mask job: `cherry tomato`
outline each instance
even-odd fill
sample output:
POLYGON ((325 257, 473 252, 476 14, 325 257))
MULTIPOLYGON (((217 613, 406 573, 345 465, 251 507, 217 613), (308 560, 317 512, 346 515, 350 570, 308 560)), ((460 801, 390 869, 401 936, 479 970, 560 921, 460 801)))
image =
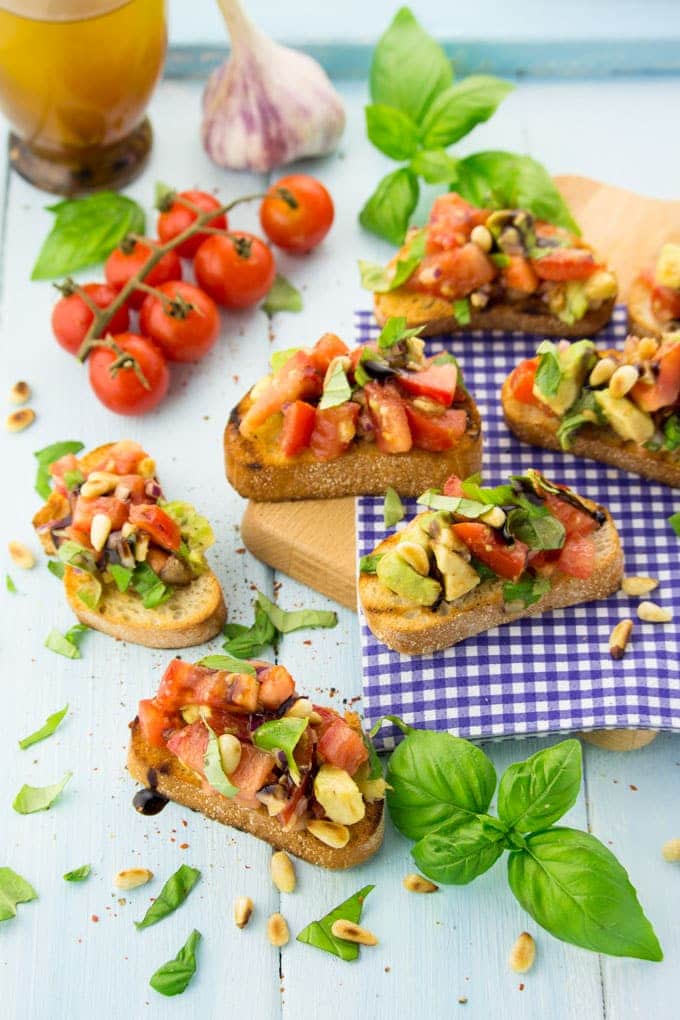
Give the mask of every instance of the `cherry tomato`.
POLYGON ((424 396, 441 404, 445 407, 449 407, 453 401, 457 387, 458 373, 456 364, 452 362, 441 364, 430 363, 419 371, 399 376, 399 384, 407 393, 417 396, 424 396))
POLYGON ((334 219, 334 206, 330 195, 325 187, 313 177, 301 173, 282 178, 270 187, 260 209, 260 221, 263 229, 270 241, 290 253, 304 254, 319 244, 329 231, 334 219))
POLYGON ((129 519, 131 524, 146 532, 157 545, 174 552, 179 549, 181 542, 181 534, 178 524, 160 507, 155 504, 138 504, 129 507, 129 519))
MULTIPOLYGON (((139 271, 153 252, 150 246, 142 242, 133 242, 129 249, 125 243, 111 252, 105 263, 105 275, 109 284, 117 290, 121 290, 133 275, 139 271)), ((175 250, 166 253, 144 278, 145 284, 156 287, 167 281, 182 279, 181 261, 175 250)), ((129 305, 138 311, 147 296, 142 290, 132 292, 129 298, 129 305)))
POLYGON ((116 345, 135 359, 146 380, 146 386, 131 366, 120 367, 113 375, 109 368, 118 356, 114 350, 106 347, 99 347, 93 350, 89 357, 89 379, 94 392, 105 406, 116 413, 127 415, 142 414, 154 408, 165 396, 169 383, 169 371, 163 355, 149 339, 132 333, 124 333, 112 337, 116 345))
MULTIPOLYGON (((76 355, 94 318, 93 312, 79 294, 73 293, 60 299, 53 308, 51 322, 54 335, 60 345, 71 354, 76 355)), ((87 283, 83 288, 98 308, 107 308, 118 294, 117 289, 106 283, 87 283)), ((107 332, 115 333, 127 331, 129 323, 129 314, 127 305, 123 304, 114 314, 106 328, 107 332)))
POLYGON ((312 433, 315 427, 316 419, 316 409, 310 404, 297 400, 285 406, 283 413, 283 425, 279 440, 279 444, 285 456, 294 456, 309 445, 312 433))
POLYGON ((246 308, 258 302, 268 293, 274 281, 276 270, 274 257, 269 247, 260 238, 245 232, 239 232, 228 237, 213 235, 201 244, 194 260, 194 268, 197 281, 201 288, 217 303, 229 308, 246 308))
POLYGON ((357 403, 349 401, 343 404, 324 409, 317 409, 314 427, 309 443, 311 449, 318 460, 325 461, 333 459, 341 455, 349 448, 356 433, 356 424, 360 409, 357 403))
POLYGON ((403 400, 395 386, 390 384, 382 385, 377 382, 369 382, 364 388, 368 409, 375 431, 376 445, 382 453, 406 453, 412 448, 413 442, 403 400))
MULTIPOLYGON (((158 218, 157 227, 158 236, 163 243, 173 239, 186 230, 197 218, 197 214, 180 202, 175 200, 167 211, 161 212, 158 218)), ((221 203, 211 194, 197 190, 188 190, 179 193, 179 198, 183 198, 191 202, 202 211, 208 211, 219 208, 221 203)), ((180 256, 188 259, 194 257, 201 244, 210 235, 205 233, 198 233, 179 244, 175 250, 180 256)), ((209 220, 207 225, 216 228, 226 229, 228 220, 225 214, 221 214, 209 220)))
POLYGON ((170 361, 183 362, 197 361, 212 348, 219 333, 220 325, 219 313, 213 300, 199 288, 182 281, 170 281, 157 287, 158 291, 170 299, 171 305, 165 305, 158 296, 147 295, 140 312, 139 325, 141 333, 151 338, 170 361))

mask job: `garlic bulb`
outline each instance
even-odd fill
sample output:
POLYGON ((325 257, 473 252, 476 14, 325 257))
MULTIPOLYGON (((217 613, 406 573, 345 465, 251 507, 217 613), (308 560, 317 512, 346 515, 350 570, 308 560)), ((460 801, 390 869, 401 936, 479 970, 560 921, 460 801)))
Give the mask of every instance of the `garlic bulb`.
POLYGON ((263 172, 301 158, 326 154, 334 150, 344 129, 345 115, 341 100, 321 66, 306 54, 281 46, 270 39, 247 19, 237 0, 218 0, 231 37, 231 57, 213 72, 204 91, 202 135, 203 144, 210 158, 220 166, 263 172))

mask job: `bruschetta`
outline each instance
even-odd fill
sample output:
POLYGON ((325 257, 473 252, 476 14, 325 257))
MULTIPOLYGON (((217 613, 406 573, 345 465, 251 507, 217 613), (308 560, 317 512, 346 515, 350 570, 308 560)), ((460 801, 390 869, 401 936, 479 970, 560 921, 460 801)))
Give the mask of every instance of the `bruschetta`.
POLYGON ((474 207, 453 191, 435 199, 427 226, 410 231, 404 246, 382 273, 364 274, 365 284, 375 291, 374 305, 377 322, 382 325, 390 316, 404 316, 411 327, 423 327, 423 336, 482 329, 516 330, 551 336, 590 336, 610 320, 618 288, 615 275, 582 239, 561 228, 535 218, 530 212, 520 209, 492 210, 474 207))
POLYGON ((506 379, 501 394, 504 415, 509 428, 522 440, 533 445, 566 450, 579 456, 591 458, 675 487, 680 486, 680 334, 664 334, 661 338, 628 336, 622 349, 596 350, 591 341, 583 340, 572 344, 543 342, 535 358, 521 362, 506 379))
POLYGON ((509 483, 492 489, 483 488, 473 479, 449 478, 441 494, 431 489, 418 500, 427 508, 406 526, 380 543, 371 556, 362 559, 358 585, 361 604, 369 628, 379 640, 400 653, 415 655, 444 649, 488 629, 527 616, 607 596, 617 590, 622 579, 623 558, 617 530, 607 509, 581 497, 567 487, 549 481, 537 471, 531 469, 523 476, 511 476, 509 483))
POLYGON ((401 495, 416 495, 432 480, 440 483, 453 472, 468 474, 478 470, 481 457, 481 422, 474 400, 466 390, 455 358, 449 352, 426 358, 423 340, 395 319, 386 326, 377 341, 351 350, 334 334, 324 334, 313 347, 283 352, 273 358, 272 373, 259 381, 232 411, 224 435, 226 475, 240 495, 258 501, 335 498, 344 496, 383 493, 389 485, 401 495))
POLYGON ((80 622, 116 638, 156 648, 181 648, 205 642, 221 631, 227 616, 221 585, 206 563, 204 552, 215 542, 210 524, 189 503, 165 500, 155 473, 155 463, 136 442, 125 440, 97 448, 81 458, 69 453, 48 466, 54 489, 32 522, 45 551, 63 563, 63 579, 67 600, 80 622))
POLYGON ((343 713, 314 704, 297 692, 293 678, 284 666, 212 655, 205 666, 174 659, 166 669, 155 698, 140 701, 137 716, 132 723, 127 766, 132 776, 158 796, 177 802, 222 823, 250 833, 309 862, 331 869, 352 868, 377 852, 383 839, 385 785, 378 760, 355 712, 343 713))
POLYGON ((637 335, 660 337, 665 334, 680 331, 680 243, 667 243, 662 247, 655 263, 645 268, 631 284, 628 299, 629 330, 637 335))

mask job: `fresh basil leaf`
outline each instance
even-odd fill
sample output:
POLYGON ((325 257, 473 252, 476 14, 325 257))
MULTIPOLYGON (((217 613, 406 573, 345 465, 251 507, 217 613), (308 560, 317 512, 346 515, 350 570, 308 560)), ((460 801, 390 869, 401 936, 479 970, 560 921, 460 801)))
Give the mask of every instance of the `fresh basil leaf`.
POLYGON ((451 156, 443 149, 432 149, 418 151, 410 160, 410 168, 429 184, 448 183, 456 179, 458 160, 451 156))
POLYGON ((48 560, 47 565, 48 570, 56 577, 59 579, 63 579, 65 571, 65 564, 59 560, 48 560))
POLYGON ((382 554, 368 554, 360 558, 359 565, 359 569, 360 573, 375 574, 377 570, 377 565, 382 558, 382 554))
POLYGON ((569 450, 572 444, 574 436, 582 426, 593 422, 581 412, 575 413, 571 412, 560 421, 557 432, 557 436, 562 450, 569 450))
POLYGON ((503 853, 506 829, 498 820, 486 815, 469 815, 465 817, 453 817, 425 835, 413 847, 411 853, 419 869, 432 880, 446 884, 464 885, 490 869, 503 853))
POLYGON ((593 951, 660 962, 663 954, 654 930, 645 916, 625 870, 613 854, 592 835, 568 828, 557 827, 526 836, 526 849, 510 852, 508 864, 508 879, 512 890, 522 907, 543 927, 557 938, 593 951))
POLYGON ((391 528, 404 518, 405 514, 405 508, 398 494, 392 487, 388 487, 385 494, 383 506, 383 518, 385 528, 391 528))
POLYGON ((209 784, 222 795, 231 799, 239 792, 239 788, 233 785, 229 780, 223 769, 217 736, 204 717, 203 722, 208 731, 208 742, 204 758, 204 769, 205 777, 209 784))
POLYGON ((123 592, 127 591, 133 576, 133 571, 130 569, 117 564, 109 564, 108 570, 112 577, 119 592, 123 592))
POLYGON ((226 652, 236 657, 245 659, 254 657, 264 648, 274 643, 277 638, 277 633, 273 624, 265 612, 258 607, 256 611, 253 625, 249 627, 239 624, 226 623, 223 632, 227 639, 222 647, 226 652))
POLYGON ((510 264, 510 256, 502 252, 495 252, 497 253, 492 253, 488 256, 494 264, 500 269, 507 268, 510 264))
POLYGON ((407 328, 407 321, 406 317, 393 317, 388 319, 385 325, 382 329, 377 339, 377 345, 380 350, 389 349, 401 341, 420 334, 425 326, 411 328, 407 328))
POLYGON ((141 207, 132 199, 112 191, 104 191, 82 198, 65 200, 46 208, 56 216, 55 222, 41 249, 31 275, 31 280, 46 280, 65 275, 76 270, 101 263, 128 233, 143 235, 145 227, 145 215, 141 207))
POLYGON ((543 396, 548 398, 557 395, 562 378, 562 372, 555 344, 548 340, 544 340, 537 349, 539 360, 535 375, 535 384, 543 396))
POLYGON ((51 479, 48 468, 53 462, 70 453, 76 454, 84 448, 84 444, 78 441, 62 441, 50 445, 34 453, 38 466, 35 483, 35 491, 44 499, 48 499, 52 490, 51 479))
POLYGON ((334 364, 330 373, 324 381, 323 392, 318 407, 323 410, 324 409, 338 406, 348 401, 352 395, 352 388, 349 382, 344 368, 342 362, 339 360, 334 364))
POLYGON ((91 610, 97 609, 102 593, 102 586, 98 579, 92 575, 89 575, 78 588, 76 593, 79 600, 91 610))
POLYGON ((503 599, 506 604, 521 602, 526 608, 535 603, 551 589, 550 580, 546 577, 533 578, 529 576, 523 576, 516 582, 506 582, 503 586, 503 599))
POLYGON ((299 347, 293 347, 285 350, 273 352, 270 358, 270 366, 273 373, 276 373, 298 352, 303 349, 299 347))
POLYGON ((17 813, 24 814, 30 814, 49 809, 59 797, 72 776, 72 772, 68 771, 60 782, 43 787, 34 787, 24 784, 15 797, 12 806, 17 813))
POLYGON ((166 963, 156 970, 150 979, 149 983, 154 990, 165 996, 171 996, 182 994, 186 989, 196 971, 196 950, 202 936, 195 928, 174 959, 166 963))
POLYGON ((207 668, 236 673, 254 675, 256 674, 256 669, 250 662, 227 655, 215 654, 203 658, 196 664, 207 668))
POLYGON ((135 924, 136 928, 140 930, 152 926, 171 914, 183 903, 200 878, 201 873, 199 870, 183 864, 165 883, 158 897, 149 907, 143 919, 135 924))
POLYGON ((491 506, 503 506, 514 503, 516 494, 510 484, 504 484, 494 487, 483 487, 479 485, 479 474, 465 479, 462 483, 463 494, 471 500, 491 506))
POLYGON ((381 760, 376 750, 371 736, 362 727, 361 735, 369 757, 368 762, 369 770, 366 778, 371 781, 377 779, 383 779, 384 775, 381 760))
POLYGON ((501 102, 514 87, 511 83, 488 75, 471 75, 451 85, 437 96, 429 107, 421 126, 421 138, 423 146, 428 149, 437 148, 445 148, 459 140, 466 135, 478 124, 488 120, 501 102))
POLYGON ((493 765, 483 751, 466 741, 447 733, 412 729, 389 757, 386 779, 388 784, 387 801, 392 820, 401 833, 413 839, 420 839, 437 826, 447 821, 485 813, 489 806, 496 784, 496 775, 493 765))
POLYGON ((398 246, 402 244, 412 215, 418 202, 419 188, 417 177, 408 167, 403 167, 385 176, 380 182, 361 210, 359 217, 361 225, 366 229, 398 246))
POLYGON ((277 275, 261 307, 270 318, 277 312, 300 312, 303 307, 302 297, 299 291, 281 274, 277 275))
POLYGON ((453 78, 452 65, 443 50, 435 40, 425 32, 408 8, 402 7, 378 42, 374 52, 369 75, 370 92, 373 103, 384 103, 403 111, 419 124, 435 97, 450 85, 453 78))
POLYGON ((70 882, 80 882, 87 879, 91 872, 91 867, 88 863, 73 870, 66 872, 63 876, 63 880, 70 882))
POLYGON ((680 537, 680 512, 676 512, 668 518, 668 522, 671 527, 677 536, 680 537))
POLYGON ((136 563, 129 586, 141 597, 144 608, 154 609, 168 601, 173 593, 173 588, 165 584, 151 567, 145 562, 136 563))
POLYGON ((81 654, 79 645, 85 632, 90 629, 86 625, 76 624, 67 631, 64 635, 55 629, 51 630, 45 642, 45 647, 54 652, 68 658, 74 659, 81 658, 81 654))
POLYGON ((394 270, 389 266, 384 267, 359 260, 359 264, 362 287, 374 293, 385 293, 398 288, 407 281, 424 257, 426 237, 426 231, 423 229, 413 232, 406 246, 406 251, 403 258, 398 258, 394 270))
POLYGON ((65 471, 63 477, 64 483, 67 489, 71 491, 75 489, 85 481, 85 477, 79 469, 77 469, 70 471, 65 471))
POLYGON ((481 581, 490 580, 496 580, 498 576, 494 571, 480 560, 475 557, 471 557, 470 564, 478 575, 481 581))
POLYGON ((407 160, 416 153, 419 146, 419 137, 418 126, 408 114, 392 106, 380 103, 365 107, 366 127, 369 140, 381 151, 395 160, 407 160))
POLYGON ((359 258, 358 263, 362 288, 375 293, 384 293, 392 289, 392 275, 388 267, 366 261, 359 258))
POLYGON ((8 867, 0 867, 0 922, 15 917, 17 904, 29 902, 38 898, 38 894, 24 878, 8 867))
POLYGON ((276 630, 281 634, 286 634, 304 628, 332 628, 336 626, 338 619, 337 614, 333 611, 309 610, 285 611, 273 603, 258 591, 256 599, 258 607, 267 615, 276 630))
POLYGON ((505 530, 517 540, 521 541, 533 550, 557 550, 563 547, 567 535, 564 526, 553 514, 538 515, 532 510, 517 507, 509 512, 506 519, 505 530))
POLYGON ((489 510, 490 505, 461 497, 446 496, 434 489, 429 489, 417 499, 417 504, 422 505, 434 510, 444 510, 462 515, 471 519, 475 519, 481 516, 489 510))
POLYGON ((67 540, 60 545, 57 552, 58 560, 64 564, 75 567, 88 573, 93 573, 96 569, 96 564, 92 552, 73 540, 67 540))
POLYGON ((367 885, 328 913, 322 918, 307 925, 297 936, 297 941, 314 947, 337 956, 346 961, 355 960, 359 954, 359 948, 358 944, 339 939, 331 933, 331 928, 336 920, 347 920, 357 924, 361 919, 362 910, 365 899, 376 886, 367 885))
POLYGON ((16 594, 18 591, 14 582, 10 575, 6 573, 5 582, 6 590, 12 594, 16 594))
POLYGON ((468 325, 471 320, 471 308, 469 298, 463 298, 453 302, 453 315, 459 325, 468 325))
POLYGON ((575 803, 580 790, 582 774, 582 757, 581 746, 578 740, 568 739, 536 753, 524 761, 509 765, 501 779, 498 792, 498 815, 509 827, 522 834, 548 827, 561 818, 575 803))
POLYGON ((666 421, 664 425, 664 440, 663 447, 673 453, 680 446, 680 417, 677 413, 673 413, 666 421))
POLYGON ((308 724, 309 719, 301 719, 285 717, 263 723, 253 731, 252 738, 253 744, 262 750, 273 752, 282 751, 286 758, 290 774, 295 783, 299 785, 300 779, 299 768, 294 758, 294 750, 308 724))
POLYGON ((35 744, 45 739, 53 734, 67 714, 69 707, 67 703, 64 708, 54 713, 47 718, 43 726, 18 742, 21 749, 26 749, 35 744))

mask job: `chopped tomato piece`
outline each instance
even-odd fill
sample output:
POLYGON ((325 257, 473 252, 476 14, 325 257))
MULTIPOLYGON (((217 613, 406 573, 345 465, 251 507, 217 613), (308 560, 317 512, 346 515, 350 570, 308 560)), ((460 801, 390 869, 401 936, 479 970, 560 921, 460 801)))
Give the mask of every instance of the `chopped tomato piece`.
POLYGON ((666 322, 680 318, 680 291, 662 285, 654 284, 652 288, 652 292, 651 299, 653 311, 657 317, 666 322))
POLYGON ((497 269, 484 252, 476 245, 470 242, 459 247, 426 256, 408 281, 408 288, 438 295, 448 300, 461 299, 493 280, 497 274, 497 269))
POLYGON ((533 390, 538 362, 538 358, 536 357, 521 362, 514 368, 509 378, 509 385, 513 398, 523 403, 535 405, 539 405, 540 401, 534 395, 533 390))
POLYGON ((89 528, 87 532, 79 530, 72 525, 64 529, 64 538, 73 542, 87 549, 91 550, 93 549, 89 535, 89 528))
POLYGON ((572 535, 567 537, 559 557, 556 561, 557 568, 567 575, 578 578, 587 578, 592 574, 595 564, 595 558, 596 552, 594 538, 590 535, 572 535))
POLYGON ((318 753, 323 760, 329 764, 345 770, 352 776, 362 764, 368 760, 368 752, 361 735, 337 715, 329 724, 324 727, 317 746, 318 753))
POLYGON ((526 567, 528 548, 524 543, 517 541, 507 545, 494 529, 482 523, 476 522, 455 523, 452 528, 456 534, 468 547, 473 555, 501 577, 515 581, 520 577, 526 567))
POLYGON ((439 415, 427 415, 418 411, 410 404, 405 403, 405 409, 414 447, 425 450, 434 451, 444 451, 452 448, 465 432, 467 424, 467 413, 460 409, 450 409, 439 415))
POLYGON ((90 470, 104 470, 123 475, 134 473, 142 460, 149 456, 139 444, 131 440, 122 440, 117 442, 108 450, 96 467, 90 470))
POLYGON ((449 363, 437 364, 431 363, 418 372, 404 373, 399 377, 399 385, 410 394, 417 396, 424 396, 437 402, 449 408, 455 396, 458 377, 458 371, 455 363, 449 363))
POLYGON ((658 373, 654 383, 650 385, 643 380, 638 381, 631 391, 631 395, 636 404, 645 411, 652 412, 664 407, 669 407, 675 403, 680 395, 680 341, 663 342, 658 352, 658 373))
POLYGON ((209 735, 205 724, 200 720, 191 724, 184 726, 174 732, 167 741, 167 748, 180 759, 186 767, 204 776, 204 759, 207 748, 209 735))
POLYGON ((169 712, 158 705, 155 699, 146 699, 139 702, 138 715, 142 735, 147 742, 155 747, 161 748, 166 746, 166 737, 170 731, 181 725, 181 718, 178 713, 169 712))
POLYGON ((413 444, 404 402, 395 386, 391 384, 382 385, 376 382, 372 382, 363 387, 370 416, 375 429, 377 446, 383 453, 402 453, 410 451, 413 444))
POLYGON ((230 709, 234 711, 254 712, 257 708, 258 694, 258 679, 251 674, 239 674, 190 664, 175 658, 169 665, 161 681, 157 695, 157 701, 163 707, 169 709, 178 709, 187 705, 197 704, 219 709, 230 709))
POLYGON ((485 223, 489 214, 488 210, 478 208, 471 205, 454 191, 437 197, 432 205, 427 232, 426 251, 431 252, 461 246, 467 242, 474 226, 485 223))
POLYGON ((545 503, 550 513, 563 524, 567 536, 576 535, 581 536, 590 534, 596 530, 598 526, 597 522, 588 514, 554 495, 548 494, 545 498, 545 503))
POLYGON ((79 469, 78 460, 74 454, 67 454, 50 464, 48 469, 50 476, 55 480, 55 488, 62 493, 67 493, 67 488, 64 479, 64 475, 68 472, 73 472, 79 469))
POLYGON ((178 524, 161 508, 155 504, 148 504, 143 503, 129 506, 129 517, 130 523, 148 534, 153 541, 163 548, 176 552, 181 546, 181 534, 178 524))
POLYGON ((146 497, 145 491, 146 481, 143 477, 137 474, 129 474, 121 476, 114 492, 115 497, 124 501, 128 500, 133 503, 137 504, 145 501, 146 497))
POLYGON ((356 370, 358 364, 364 354, 364 352, 369 351, 374 354, 378 354, 376 346, 372 344, 366 344, 353 349, 350 355, 350 373, 353 375, 356 370))
POLYGON ((443 494, 450 497, 463 497, 464 495, 462 480, 457 475, 451 475, 445 482, 443 488, 443 494))
POLYGON ((506 287, 530 294, 536 291, 540 282, 536 273, 529 260, 520 255, 509 255, 509 264, 502 269, 501 277, 506 287))
POLYGON ((76 501, 73 517, 73 526, 78 530, 83 531, 89 534, 93 517, 97 514, 106 514, 111 520, 111 530, 119 530, 128 519, 129 508, 127 504, 114 497, 85 498, 80 494, 76 501))
POLYGON ((249 807, 260 808, 260 803, 254 795, 259 790, 268 783, 272 775, 275 762, 274 757, 269 753, 263 751, 249 743, 241 743, 241 758, 238 766, 229 777, 230 782, 238 788, 239 792, 235 798, 239 803, 249 807))
POLYGON ((316 368, 309 354, 301 350, 292 356, 279 370, 268 385, 255 399, 241 421, 240 430, 244 436, 249 436, 266 422, 269 417, 278 412, 287 404, 297 400, 312 399, 319 396, 323 387, 323 376, 316 368))
POLYGON ((555 281, 565 281, 586 279, 601 267, 595 260, 592 252, 586 249, 578 248, 554 248, 540 258, 531 261, 533 268, 540 279, 555 281))
POLYGON ((281 665, 272 665, 258 673, 259 689, 259 703, 265 710, 276 710, 295 693, 295 682, 286 668, 281 665))
POLYGON ((561 553, 561 549, 554 550, 530 551, 528 556, 529 566, 537 575, 545 577, 551 577, 557 568, 557 561, 561 553))
POLYGON ((314 366, 324 375, 331 361, 336 357, 349 355, 350 351, 346 344, 336 335, 332 333, 326 333, 316 342, 309 355, 314 366))
POLYGON ((283 425, 279 440, 279 445, 286 456, 293 456, 309 446, 310 439, 314 429, 316 410, 312 405, 298 400, 285 407, 283 413, 283 425))
POLYGON ((356 424, 360 409, 358 404, 351 400, 341 405, 321 410, 317 408, 315 414, 315 421, 309 445, 317 459, 324 461, 333 459, 344 453, 349 447, 356 434, 356 424))

